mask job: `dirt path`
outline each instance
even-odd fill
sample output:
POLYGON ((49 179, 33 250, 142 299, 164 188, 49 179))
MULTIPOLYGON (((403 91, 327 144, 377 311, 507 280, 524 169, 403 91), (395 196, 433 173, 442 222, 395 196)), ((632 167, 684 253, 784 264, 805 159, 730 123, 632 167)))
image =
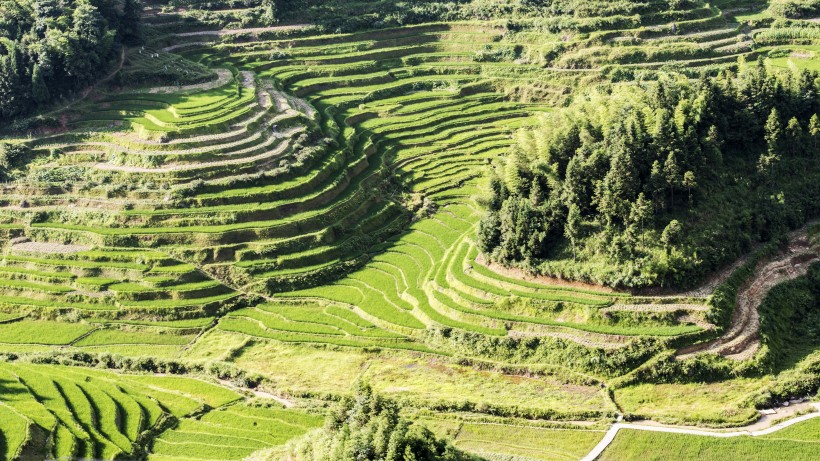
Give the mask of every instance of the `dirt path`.
POLYGON ((214 43, 212 42, 198 41, 200 42, 190 42, 178 44, 173 45, 162 48, 163 51, 168 52, 187 47, 212 45, 214 43))
POLYGON ((732 316, 729 328, 722 336, 714 340, 681 349, 678 353, 678 359, 685 359, 702 352, 713 352, 735 360, 744 360, 750 358, 759 348, 759 333, 760 321, 758 308, 773 287, 783 282, 805 275, 813 262, 820 261, 820 252, 809 240, 805 229, 790 235, 788 251, 758 265, 754 278, 741 288, 737 295, 737 303, 732 316))
POLYGON ((228 388, 242 392, 245 391, 252 393, 257 398, 268 400, 273 400, 281 404, 286 408, 292 408, 296 407, 296 403, 294 401, 284 398, 263 390, 254 389, 239 387, 227 380, 218 380, 220 384, 228 388))
POLYGON ((11 253, 27 253, 50 254, 59 254, 68 255, 90 250, 93 247, 85 245, 68 245, 55 243, 27 241, 29 242, 14 243, 11 247, 11 253))
POLYGON ((771 420, 766 420, 767 428, 760 428, 761 422, 759 421, 751 425, 736 429, 732 431, 724 431, 686 428, 646 422, 630 423, 624 423, 618 422, 614 424, 599 443, 580 461, 595 461, 613 441, 620 430, 625 429, 672 433, 721 438, 727 438, 748 436, 757 437, 771 434, 796 424, 813 418, 820 417, 820 403, 805 404, 805 409, 811 409, 813 412, 787 420, 771 426, 767 424, 771 420))
POLYGON ((513 329, 508 332, 509 337, 514 338, 534 338, 546 336, 567 340, 591 348, 616 349, 628 346, 631 340, 629 337, 614 335, 610 335, 591 333, 579 331, 573 333, 571 328, 554 327, 550 328, 545 328, 534 331, 520 330, 513 329), (563 329, 570 332, 559 331, 563 329))
POLYGON ((126 52, 126 48, 122 46, 119 61, 117 65, 113 71, 92 85, 83 90, 80 96, 66 104, 43 115, 43 116, 47 116, 64 111, 65 110, 79 102, 83 101, 97 86, 111 80, 122 68, 124 64, 126 52))
POLYGON ((148 89, 147 92, 153 94, 165 94, 196 90, 203 91, 218 88, 228 83, 233 77, 232 73, 227 69, 218 68, 213 70, 218 74, 216 79, 211 81, 197 84, 174 86, 170 86, 156 87, 148 89))
POLYGON ((518 279, 541 284, 583 289, 598 292, 603 296, 616 291, 610 288, 583 282, 579 282, 541 275, 532 275, 520 269, 512 267, 506 267, 494 262, 488 262, 484 255, 480 253, 475 260, 476 263, 484 266, 490 270, 496 273, 509 278, 518 279))
MULTIPOLYGON (((678 359, 685 359, 703 352, 716 353, 735 360, 744 360, 753 356, 760 347, 759 335, 760 321, 758 308, 770 290, 778 284, 805 275, 810 265, 820 259, 820 249, 816 243, 809 242, 807 231, 816 221, 788 235, 789 243, 787 251, 759 264, 755 271, 755 277, 739 290, 730 325, 722 336, 706 343, 689 346, 678 351, 678 359)), ((714 328, 702 318, 702 312, 709 310, 706 304, 691 304, 681 300, 688 298, 704 298, 712 294, 717 287, 728 279, 733 272, 748 262, 750 255, 746 255, 710 277, 700 286, 694 289, 676 293, 664 292, 641 293, 668 301, 668 303, 620 304, 616 301, 613 305, 602 308, 602 312, 626 311, 633 312, 686 312, 677 320, 708 328, 714 328)), ((587 285, 548 277, 531 276, 517 269, 506 268, 494 263, 487 263, 480 255, 475 262, 503 276, 559 286, 591 288, 587 285)))
POLYGON ((257 34, 257 33, 278 31, 301 30, 311 26, 308 24, 296 24, 298 25, 275 26, 256 28, 234 29, 228 29, 188 32, 176 34, 177 37, 206 36, 210 35, 215 36, 236 35, 246 33, 257 34))

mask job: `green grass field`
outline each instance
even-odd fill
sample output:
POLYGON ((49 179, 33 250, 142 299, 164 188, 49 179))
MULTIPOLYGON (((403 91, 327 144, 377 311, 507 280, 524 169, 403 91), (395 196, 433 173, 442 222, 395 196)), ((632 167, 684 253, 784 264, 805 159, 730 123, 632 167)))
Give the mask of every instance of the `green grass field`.
POLYGON ((722 438, 662 433, 627 429, 619 431, 614 441, 599 459, 604 460, 663 460, 668 459, 689 460, 722 460, 736 457, 751 460, 810 460, 820 456, 820 447, 818 441, 820 426, 816 418, 769 435, 760 437, 745 436, 730 438, 722 438))

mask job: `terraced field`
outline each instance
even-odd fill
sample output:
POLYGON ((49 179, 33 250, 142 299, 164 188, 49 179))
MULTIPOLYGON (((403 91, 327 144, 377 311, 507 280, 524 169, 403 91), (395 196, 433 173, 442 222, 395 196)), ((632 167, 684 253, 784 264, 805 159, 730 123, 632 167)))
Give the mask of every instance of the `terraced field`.
POLYGON ((4 396, 0 411, 5 415, 0 421, 0 431, 3 435, 3 459, 119 459, 139 454, 145 440, 153 433, 165 430, 149 449, 151 459, 177 459, 177 455, 200 459, 241 459, 257 449, 275 446, 318 425, 322 418, 294 411, 263 407, 254 408, 242 403, 244 396, 214 384, 191 378, 116 374, 111 372, 62 366, 2 363, 0 367, 0 383, 4 396), (240 434, 250 424, 256 429, 245 432, 264 439, 255 441, 240 434), (225 443, 233 435, 237 441, 230 449, 225 443), (193 440, 187 440, 192 432, 196 433, 193 440))
MULTIPOLYGON (((47 307, 107 311, 105 317, 135 319, 143 308, 157 318, 203 317, 244 306, 219 322, 219 329, 286 341, 433 351, 419 341, 428 327, 451 328, 494 336, 550 335, 593 347, 618 348, 642 336, 677 337, 703 330, 701 300, 669 300, 677 309, 635 310, 627 306, 654 302, 592 287, 582 288, 524 281, 495 272, 479 262, 472 236, 479 214, 471 198, 484 167, 511 147, 513 132, 551 109, 551 97, 527 104, 505 97, 502 88, 513 72, 518 83, 542 77, 543 66, 521 62, 476 62, 481 54, 499 43, 520 38, 494 26, 435 24, 340 36, 235 43, 228 37, 215 46, 196 43, 177 51, 216 70, 218 87, 198 85, 104 96, 77 111, 74 131, 34 140, 30 145, 37 159, 26 181, 7 186, 6 205, 0 212, 8 221, 8 234, 33 241, 12 246, 5 258, 11 294, 31 298, 38 312, 47 307), (66 241, 96 249, 71 252, 58 244, 66 241), (365 265, 335 284, 311 287, 365 265), (257 307, 260 295, 270 303, 257 307)), ((99 345, 114 341, 111 332, 95 332, 75 345, 99 345)), ((560 95, 566 89, 547 80, 541 91, 560 95)))
POLYGON ((323 420, 320 416, 309 415, 290 410, 240 405, 236 405, 221 409, 214 410, 197 419, 185 419, 174 429, 164 433, 153 442, 148 460, 208 459, 219 460, 245 459, 254 452, 282 445, 289 440, 319 426, 323 420))
MULTIPOLYGON (((120 87, 102 88, 64 110, 61 128, 12 141, 26 146, 33 159, 14 181, 1 184, 0 205, 0 353, 11 361, 0 361, 0 459, 35 457, 109 459, 146 455, 149 460, 241 459, 282 444, 321 425, 321 416, 252 401, 247 394, 195 378, 120 374, 109 371, 28 363, 53 352, 235 364, 269 376, 272 382, 307 399, 334 399, 359 378, 371 378, 380 392, 450 414, 419 418, 465 450, 493 459, 562 459, 583 457, 603 436, 602 420, 622 411, 607 384, 616 366, 633 372, 654 356, 714 336, 709 318, 711 289, 663 296, 644 296, 578 283, 531 276, 487 262, 475 243, 486 172, 516 144, 515 134, 565 103, 579 86, 655 77, 662 70, 693 76, 731 70, 760 56, 773 68, 815 67, 813 38, 727 2, 699 3, 671 12, 653 0, 603 18, 570 13, 513 24, 493 21, 429 23, 362 32, 323 34, 302 24, 250 29, 200 30, 184 9, 151 7, 145 11, 151 43, 126 51, 120 87), (188 75, 186 82, 159 82, 154 71, 161 66, 171 75, 188 75), (305 370, 291 365, 292 355, 315 357, 305 370), (501 388, 532 397, 530 402, 517 402, 501 388), (566 30, 537 22, 566 20, 566 30), (539 348, 547 344, 562 351, 551 355, 539 348), (493 406, 487 396, 494 393, 505 402, 493 406), (458 395, 458 387, 473 389, 472 396, 458 395)), ((227 22, 240 12, 219 9, 227 22)), ((745 400, 742 416, 757 415, 745 400)))
MULTIPOLYGON (((11 245, 1 272, 7 305, 104 311, 109 318, 136 318, 146 311, 158 317, 206 317, 238 306, 254 306, 261 295, 274 304, 236 311, 218 324, 223 330, 288 341, 430 350, 417 342, 423 329, 435 326, 497 336, 551 335, 594 347, 617 348, 640 336, 677 337, 704 329, 702 299, 662 300, 673 308, 610 291, 520 280, 497 272, 480 263, 472 236, 479 212, 471 199, 483 169, 512 146, 512 133, 551 109, 577 82, 678 63, 689 68, 732 66, 740 55, 751 59, 754 30, 736 39, 748 27, 716 7, 702 6, 670 17, 646 15, 639 28, 603 30, 562 37, 512 31, 491 23, 431 24, 344 35, 276 39, 277 30, 239 31, 211 44, 201 33, 181 34, 175 51, 216 71, 215 82, 105 95, 75 111, 75 130, 34 140, 29 145, 38 157, 25 181, 5 186, 3 216, 9 237, 23 235, 35 246, 11 245), (70 252, 36 247, 47 242, 89 246, 92 250, 70 252), (559 57, 545 62, 544 49, 558 42, 568 43, 559 57), (361 267, 366 266, 334 284, 312 287, 361 267)), ((151 61, 170 62, 164 53, 141 49, 128 69, 144 69, 151 61)), ((81 344, 93 343, 102 333, 94 333, 81 344)))

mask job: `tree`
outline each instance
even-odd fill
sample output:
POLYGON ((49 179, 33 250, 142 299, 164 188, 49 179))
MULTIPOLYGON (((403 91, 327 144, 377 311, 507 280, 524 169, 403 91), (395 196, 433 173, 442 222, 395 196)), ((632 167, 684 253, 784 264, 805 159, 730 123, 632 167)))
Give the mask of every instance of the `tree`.
POLYGON ((668 188, 671 194, 670 203, 673 208, 674 205, 674 191, 681 183, 681 177, 680 168, 678 165, 676 157, 674 153, 669 153, 663 167, 664 176, 668 188))
POLYGON ((780 148, 782 141, 782 127, 779 114, 776 108, 773 108, 768 117, 764 129, 764 138, 766 142, 767 148, 766 152, 761 155, 758 161, 758 171, 765 177, 767 182, 771 181, 775 165, 780 161, 780 148))
POLYGON ((106 27, 106 22, 96 7, 87 0, 79 0, 72 15, 72 28, 68 36, 69 42, 65 64, 67 73, 82 83, 90 82, 98 72, 103 63, 103 59, 109 54, 113 37, 106 27))
POLYGON ((721 148, 721 144, 718 129, 715 125, 711 125, 704 140, 704 151, 707 161, 707 172, 711 172, 713 175, 718 169, 722 167, 723 159, 721 148))
POLYGON ((625 150, 619 150, 611 159, 610 168, 603 180, 598 195, 598 207, 605 219, 609 228, 617 221, 624 222, 628 218, 629 204, 636 195, 638 187, 637 174, 629 152, 625 150))
POLYGON ((376 395, 367 384, 358 383, 353 397, 345 398, 330 411, 323 428, 307 436, 288 454, 287 459, 306 461, 457 461, 470 459, 444 440, 437 438, 428 428, 402 418, 399 413, 400 408, 396 403, 376 395))
POLYGON ((767 146, 767 151, 770 156, 778 156, 780 152, 779 148, 782 140, 782 127, 779 114, 776 108, 773 108, 768 117, 764 129, 764 136, 767 146))
POLYGON ((661 108, 657 113, 655 123, 653 138, 653 148, 656 152, 661 153, 675 146, 675 139, 676 126, 671 113, 666 108, 661 108))
POLYGON ((813 149, 817 149, 818 138, 820 138, 820 118, 817 114, 813 114, 809 122, 808 133, 811 139, 813 149))
POLYGON ((39 104, 43 104, 50 100, 50 92, 45 82, 39 65, 35 65, 32 77, 32 95, 35 101, 39 104))
POLYGON ((668 254, 670 252, 673 245, 677 243, 682 233, 682 226, 679 221, 675 220, 671 220, 664 229, 661 235, 661 240, 668 254))
POLYGON ((4 45, 6 49, 6 55, 0 55, 0 116, 10 118, 24 111, 30 95, 29 91, 25 87, 23 79, 24 70, 22 53, 16 43, 0 38, 0 53, 4 45))
POLYGON ((817 96, 817 91, 814 82, 815 77, 812 72, 807 69, 803 69, 798 71, 797 75, 792 79, 794 88, 792 93, 796 96, 793 99, 793 109, 795 114, 802 118, 808 117, 811 112, 812 106, 816 100, 817 96))
POLYGON ((661 163, 657 160, 655 160, 652 165, 650 174, 649 187, 654 206, 656 210, 662 209, 665 207, 665 203, 663 195, 663 191, 666 186, 666 181, 662 170, 661 163))
POLYGON ((10 170, 18 166, 31 157, 31 151, 29 147, 22 144, 0 143, 0 175, 8 178, 10 170))
POLYGON ((489 212, 479 221, 477 239, 477 243, 481 252, 489 255, 499 244, 501 235, 499 218, 497 212, 489 212))
POLYGON ((645 197, 644 193, 640 193, 637 199, 632 205, 630 212, 630 223, 639 225, 640 231, 640 238, 641 246, 644 247, 644 226, 645 222, 651 219, 653 215, 652 203, 645 197))
POLYGON ((577 244, 581 234, 581 229, 582 221, 579 207, 575 204, 571 204, 569 207, 563 235, 570 241, 573 253, 573 259, 577 259, 577 244))
POLYGON ((262 11, 261 19, 262 23, 268 26, 272 25, 278 22, 276 0, 263 0, 260 7, 262 11))
POLYGON ((691 171, 687 171, 683 176, 682 185, 687 188, 689 205, 691 208, 692 202, 692 189, 698 186, 696 181, 695 174, 691 171))
POLYGON ((520 194, 523 192, 526 182, 521 174, 522 168, 525 162, 522 153, 518 151, 516 151, 506 158, 503 168, 503 173, 504 185, 511 194, 520 194))
POLYGON ((562 195, 564 203, 568 208, 572 203, 578 206, 582 214, 590 210, 591 196, 589 183, 590 179, 590 174, 585 166, 585 155, 581 149, 576 154, 572 156, 567 165, 562 191, 562 195))
POLYGON ((123 9, 118 32, 124 43, 130 45, 136 45, 142 42, 142 29, 140 16, 141 4, 136 0, 124 0, 123 9))
POLYGON ((803 138, 803 132, 800 124, 796 117, 792 117, 789 121, 786 128, 786 136, 788 143, 789 151, 792 156, 796 155, 796 153, 802 150, 803 138))
POLYGON ((30 111, 49 102, 51 98, 62 95, 88 83, 105 71, 105 66, 113 56, 114 41, 124 41, 138 32, 140 10, 138 0, 19 0, 15 1, 0 1, 0 117, 5 122, 10 118, 30 111), (111 30, 115 25, 119 30, 111 30))

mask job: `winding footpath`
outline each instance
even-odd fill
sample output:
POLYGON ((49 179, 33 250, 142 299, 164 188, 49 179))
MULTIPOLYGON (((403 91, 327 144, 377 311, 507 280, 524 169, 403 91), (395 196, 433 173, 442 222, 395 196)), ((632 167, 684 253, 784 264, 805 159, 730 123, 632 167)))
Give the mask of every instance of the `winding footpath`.
POLYGON ((56 108, 42 115, 47 116, 53 115, 61 112, 86 99, 92 91, 100 85, 105 83, 114 78, 124 65, 126 56, 126 47, 122 46, 120 50, 120 54, 118 62, 113 70, 107 75, 98 81, 82 90, 80 96, 63 105, 56 108))
MULTIPOLYGON (((285 25, 255 28, 231 29, 209 30, 179 33, 174 35, 177 37, 213 37, 218 38, 222 36, 245 34, 256 34, 268 32, 303 30, 312 26, 309 24, 296 24, 294 25, 285 25)), ((213 44, 213 41, 199 41, 195 42, 190 42, 180 43, 169 46, 163 48, 163 51, 170 52, 182 48, 193 46, 200 46, 213 44)))
POLYGON ((739 430, 728 432, 699 429, 688 429, 679 427, 656 424, 651 425, 643 423, 621 423, 619 418, 618 422, 612 425, 603 438, 581 461, 595 461, 613 441, 621 429, 639 430, 700 436, 720 438, 727 438, 748 436, 755 437, 768 435, 810 419, 820 417, 820 401, 808 405, 815 411, 779 423, 760 430, 750 430, 759 423, 748 426, 746 430, 739 430))
POLYGON ((254 28, 234 29, 230 29, 210 30, 189 32, 179 33, 175 35, 178 37, 203 36, 211 35, 219 36, 245 34, 244 33, 256 34, 266 32, 298 30, 304 29, 311 26, 308 24, 296 24, 294 25, 284 25, 254 28))
MULTIPOLYGON (((789 235, 788 249, 784 252, 760 263, 756 269, 754 278, 745 284, 738 292, 736 308, 733 313, 730 326, 722 336, 711 341, 682 349, 678 352, 677 359, 685 359, 703 352, 714 352, 731 359, 742 360, 750 358, 760 348, 759 333, 760 321, 758 308, 768 293, 774 286, 806 274, 810 265, 820 259, 820 250, 817 243, 808 238, 807 226, 789 235)), ((720 438, 726 438, 748 436, 755 437, 768 435, 809 419, 820 417, 820 402, 803 404, 813 412, 786 420, 768 427, 762 428, 771 418, 770 414, 765 416, 753 424, 731 431, 686 428, 661 424, 651 421, 632 423, 622 423, 620 415, 603 438, 581 461, 593 461, 599 458, 606 449, 613 441, 620 430, 625 429, 661 432, 720 438)), ((726 280, 732 272, 748 260, 748 256, 741 259, 727 270, 721 272, 696 292, 701 293, 706 289, 713 291, 715 287, 726 280)))
POLYGON ((677 359, 686 359, 703 352, 716 353, 734 360, 745 360, 751 358, 760 348, 759 332, 760 326, 759 307, 771 289, 780 284, 806 274, 811 264, 820 260, 820 251, 815 242, 810 242, 806 227, 789 235, 789 242, 787 251, 760 263, 756 269, 754 278, 742 286, 737 295, 736 304, 728 330, 718 338, 701 344, 697 344, 678 350, 677 359))

